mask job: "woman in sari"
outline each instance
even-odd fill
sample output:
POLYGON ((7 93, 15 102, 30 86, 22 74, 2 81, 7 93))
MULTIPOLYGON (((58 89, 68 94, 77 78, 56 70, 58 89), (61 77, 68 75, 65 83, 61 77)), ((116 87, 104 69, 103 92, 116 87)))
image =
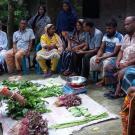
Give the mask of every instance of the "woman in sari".
POLYGON ((127 92, 127 96, 125 98, 122 108, 120 113, 122 122, 122 135, 134 135, 135 133, 135 129, 134 131, 135 127, 135 87, 130 87, 127 92))
POLYGON ((63 49, 62 44, 62 42, 60 38, 55 32, 55 26, 52 24, 48 24, 45 28, 45 35, 44 33, 41 37, 41 44, 42 48, 38 53, 37 51, 37 55, 36 58, 40 66, 44 73, 44 77, 48 77, 52 75, 54 73, 55 73, 59 58, 60 58, 60 54, 61 54, 63 49), (49 69, 49 68, 46 64, 46 60, 51 60, 51 69, 49 69))
POLYGON ((77 49, 76 47, 82 45, 86 44, 85 43, 85 33, 83 31, 82 24, 83 26, 83 21, 84 20, 80 19, 76 22, 76 28, 72 36, 71 37, 67 37, 68 45, 66 49, 65 48, 65 52, 64 50, 61 57, 62 67, 61 65, 61 70, 65 76, 68 75, 69 75, 75 72, 74 62, 76 61, 73 60, 73 56, 77 49))

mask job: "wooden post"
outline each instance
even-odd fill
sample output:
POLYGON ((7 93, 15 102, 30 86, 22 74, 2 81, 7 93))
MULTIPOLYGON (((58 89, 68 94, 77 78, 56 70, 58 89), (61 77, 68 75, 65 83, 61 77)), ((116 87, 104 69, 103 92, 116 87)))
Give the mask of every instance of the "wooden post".
POLYGON ((14 17, 14 10, 13 1, 12 0, 8 0, 8 23, 7 27, 8 39, 8 47, 11 48, 12 47, 12 43, 13 31, 14 17))

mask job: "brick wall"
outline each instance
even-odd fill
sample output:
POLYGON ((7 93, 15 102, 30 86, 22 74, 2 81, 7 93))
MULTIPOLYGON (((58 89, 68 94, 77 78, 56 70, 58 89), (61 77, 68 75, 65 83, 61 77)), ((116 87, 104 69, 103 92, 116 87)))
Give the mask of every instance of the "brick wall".
POLYGON ((93 19, 96 24, 97 27, 103 31, 105 30, 105 22, 111 17, 117 18, 116 19, 118 23, 118 30, 124 33, 124 27, 123 23, 126 16, 131 15, 135 15, 135 0, 100 0, 100 17, 96 19, 93 19))

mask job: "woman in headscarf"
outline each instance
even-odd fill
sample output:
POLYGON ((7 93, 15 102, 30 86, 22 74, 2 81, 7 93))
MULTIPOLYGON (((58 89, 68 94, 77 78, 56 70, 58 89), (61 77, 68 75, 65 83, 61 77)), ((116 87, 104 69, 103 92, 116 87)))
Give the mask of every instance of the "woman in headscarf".
POLYGON ((61 34, 63 32, 73 32, 77 18, 77 14, 74 8, 71 4, 70 0, 64 0, 63 3, 62 8, 58 15, 56 25, 58 35, 59 34, 61 34))
POLYGON ((38 43, 42 34, 44 34, 44 28, 47 24, 51 23, 50 16, 49 18, 46 14, 46 7, 42 5, 40 5, 38 9, 38 10, 37 14, 32 17, 28 22, 29 27, 32 28, 35 34, 36 39, 36 43, 38 43))
POLYGON ((48 77, 52 75, 54 73, 55 73, 58 61, 60 57, 60 53, 61 54, 63 49, 62 44, 62 42, 60 38, 55 32, 55 26, 52 24, 48 24, 45 28, 45 35, 44 33, 41 37, 41 44, 42 48, 38 53, 37 51, 37 55, 36 58, 40 66, 44 73, 44 77, 48 77), (46 64, 46 60, 51 60, 51 67, 49 70, 49 68, 46 64))
POLYGON ((84 34, 82 26, 83 24, 83 19, 79 19, 78 21, 77 19, 76 26, 75 31, 74 31, 72 36, 71 37, 67 37, 68 45, 66 49, 65 48, 65 52, 64 50, 61 57, 61 62, 62 62, 61 66, 61 70, 65 76, 67 75, 71 75, 69 74, 75 73, 76 68, 74 64, 76 62, 73 60, 73 56, 75 52, 76 54, 76 47, 78 47, 82 45, 85 45, 82 47, 86 46, 85 37, 85 32, 84 34))

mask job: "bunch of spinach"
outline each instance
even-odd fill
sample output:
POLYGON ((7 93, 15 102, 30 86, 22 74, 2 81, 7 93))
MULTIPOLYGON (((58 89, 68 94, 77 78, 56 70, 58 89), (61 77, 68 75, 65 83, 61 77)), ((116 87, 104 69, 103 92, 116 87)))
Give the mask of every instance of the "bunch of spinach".
POLYGON ((58 86, 55 85, 50 87, 42 86, 41 88, 39 84, 31 83, 33 82, 22 80, 24 81, 14 81, 12 82, 5 80, 3 82, 3 85, 5 85, 9 87, 12 90, 17 89, 15 88, 19 89, 19 93, 23 95, 25 97, 26 101, 26 105, 22 107, 19 103, 13 100, 9 99, 7 103, 7 112, 8 116, 10 116, 15 119, 19 119, 24 116, 30 110, 34 110, 41 113, 49 112, 50 110, 47 109, 45 105, 45 101, 41 99, 43 98, 55 96, 59 96, 63 94, 62 89, 58 86))

